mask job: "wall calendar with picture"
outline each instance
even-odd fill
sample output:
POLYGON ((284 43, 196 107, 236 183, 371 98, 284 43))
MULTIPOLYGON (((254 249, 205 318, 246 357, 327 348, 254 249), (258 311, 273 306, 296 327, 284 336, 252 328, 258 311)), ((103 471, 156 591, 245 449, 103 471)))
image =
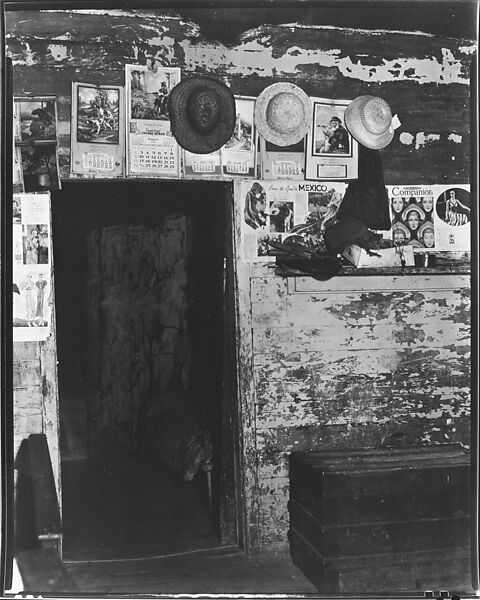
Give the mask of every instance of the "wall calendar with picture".
POLYGON ((104 86, 73 82, 72 87, 71 165, 71 173, 101 177, 115 177, 124 175, 125 124, 124 119, 124 98, 123 87, 110 85, 104 86))
POLYGON ((312 128, 307 137, 306 162, 306 180, 339 180, 356 179, 358 175, 358 143, 349 133, 345 126, 344 117, 345 111, 351 100, 336 100, 312 97, 311 99, 313 110, 312 128))
POLYGON ((180 82, 181 73, 179 68, 158 68, 155 72, 143 65, 125 65, 126 85, 127 149, 127 176, 173 177, 177 178, 180 174, 180 157, 179 146, 172 134, 168 106, 168 101, 171 90, 180 82))

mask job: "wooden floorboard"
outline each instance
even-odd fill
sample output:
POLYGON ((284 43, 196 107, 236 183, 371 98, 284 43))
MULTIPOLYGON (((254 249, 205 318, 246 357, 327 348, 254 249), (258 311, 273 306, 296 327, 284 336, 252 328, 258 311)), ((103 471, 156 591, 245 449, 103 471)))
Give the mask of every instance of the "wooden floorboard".
POLYGON ((270 553, 248 556, 233 548, 224 548, 187 553, 180 555, 153 559, 87 563, 67 563, 67 569, 74 578, 80 590, 85 593, 154 594, 266 594, 318 595, 316 589, 292 562, 289 554, 280 554, 270 553))
POLYGON ((194 482, 185 482, 174 478, 157 462, 145 457, 133 457, 116 452, 104 453, 98 461, 67 461, 62 466, 63 498, 64 560, 93 560, 141 558, 214 547, 220 545, 207 508, 199 493, 199 486, 194 482))

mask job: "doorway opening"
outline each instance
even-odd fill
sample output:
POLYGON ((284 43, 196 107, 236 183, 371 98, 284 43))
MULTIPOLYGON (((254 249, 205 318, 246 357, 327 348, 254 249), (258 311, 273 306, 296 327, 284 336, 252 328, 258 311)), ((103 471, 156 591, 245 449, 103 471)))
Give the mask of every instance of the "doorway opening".
POLYGON ((227 200, 230 196, 229 182, 123 182, 66 182, 61 190, 52 194, 52 232, 54 259, 64 542, 64 561, 70 562, 161 556, 237 543, 234 464, 233 416, 233 335, 227 253, 231 233, 227 200))

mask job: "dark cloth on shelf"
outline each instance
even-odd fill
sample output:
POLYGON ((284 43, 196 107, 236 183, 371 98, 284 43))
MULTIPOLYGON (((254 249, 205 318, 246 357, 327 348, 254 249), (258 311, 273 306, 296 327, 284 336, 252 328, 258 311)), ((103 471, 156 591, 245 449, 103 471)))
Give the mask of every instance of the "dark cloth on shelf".
POLYGON ((382 238, 382 234, 376 234, 368 229, 364 222, 353 216, 347 216, 333 224, 325 230, 325 243, 328 250, 331 254, 336 254, 342 251, 346 247, 355 244, 363 248, 369 252, 375 243, 376 243, 382 238))

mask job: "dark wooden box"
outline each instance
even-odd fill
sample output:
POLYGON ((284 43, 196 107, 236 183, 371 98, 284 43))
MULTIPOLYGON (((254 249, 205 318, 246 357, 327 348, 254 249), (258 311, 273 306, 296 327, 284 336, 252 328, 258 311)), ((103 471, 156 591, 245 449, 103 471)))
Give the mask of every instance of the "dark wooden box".
POLYGON ((292 558, 322 593, 351 593, 413 591, 432 589, 454 589, 458 591, 470 590, 470 469, 469 454, 459 445, 449 444, 431 447, 405 447, 329 452, 293 453, 290 458, 290 522, 289 539, 292 558))

